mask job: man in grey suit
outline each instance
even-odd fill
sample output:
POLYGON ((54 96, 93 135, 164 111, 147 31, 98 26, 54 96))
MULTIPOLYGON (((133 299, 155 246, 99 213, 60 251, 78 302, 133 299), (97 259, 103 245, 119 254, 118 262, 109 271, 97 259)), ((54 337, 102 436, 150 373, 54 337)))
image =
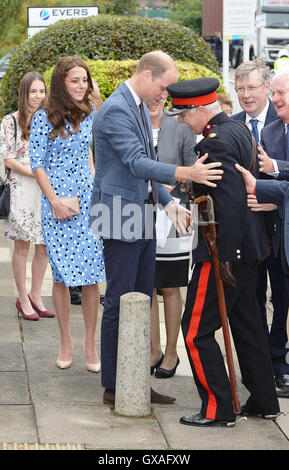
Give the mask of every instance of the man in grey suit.
MULTIPOLYGON (((167 96, 166 86, 178 80, 178 70, 172 58, 160 50, 146 54, 140 59, 135 74, 118 88, 102 105, 96 116, 93 127, 95 154, 95 175, 91 208, 91 229, 103 237, 106 278, 107 283, 101 331, 102 386, 105 388, 103 398, 104 403, 114 405, 120 295, 136 291, 152 296, 155 266, 155 230, 153 220, 153 206, 159 202, 173 219, 177 211, 179 227, 184 231, 188 218, 187 210, 175 205, 172 198, 161 183, 170 183, 177 180, 192 180, 215 186, 212 180, 221 178, 222 170, 218 169, 221 163, 204 165, 206 155, 200 158, 193 166, 185 167, 156 162, 149 116, 146 104, 150 105, 167 96)), ((176 399, 158 394, 151 388, 151 403, 171 403, 176 399)))

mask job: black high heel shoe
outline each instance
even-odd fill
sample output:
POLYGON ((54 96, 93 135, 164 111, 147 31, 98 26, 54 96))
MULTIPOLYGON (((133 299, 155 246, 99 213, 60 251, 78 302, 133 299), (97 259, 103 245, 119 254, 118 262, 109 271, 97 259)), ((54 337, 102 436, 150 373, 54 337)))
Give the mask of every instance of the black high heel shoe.
POLYGON ((172 377, 175 373, 180 361, 179 357, 177 357, 176 365, 171 369, 169 370, 162 368, 157 368, 156 372, 155 373, 155 377, 158 378, 163 379, 172 377))
POLYGON ((151 375, 153 375, 155 369, 159 368, 164 358, 164 354, 162 352, 162 355, 159 361, 155 364, 150 367, 151 371, 151 375))

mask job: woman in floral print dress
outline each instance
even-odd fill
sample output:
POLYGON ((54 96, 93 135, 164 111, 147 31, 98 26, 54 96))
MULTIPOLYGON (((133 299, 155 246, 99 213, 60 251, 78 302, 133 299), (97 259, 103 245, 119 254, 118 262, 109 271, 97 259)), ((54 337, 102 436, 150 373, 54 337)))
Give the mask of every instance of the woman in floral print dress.
POLYGON ((19 295, 16 306, 26 320, 38 320, 39 316, 54 317, 53 313, 46 310, 43 304, 41 296, 42 284, 48 261, 41 228, 41 190, 31 171, 29 152, 30 121, 33 114, 39 107, 46 93, 46 87, 43 77, 35 72, 27 72, 21 81, 19 88, 19 101, 18 110, 11 115, 5 116, 1 124, 0 141, 0 152, 4 160, 6 169, 10 168, 11 207, 9 216, 4 223, 4 235, 7 240, 14 240, 14 248, 12 260, 12 266, 15 280, 19 295), (26 289, 26 262, 31 242, 35 247, 34 255, 32 261, 32 281, 29 296, 26 289))

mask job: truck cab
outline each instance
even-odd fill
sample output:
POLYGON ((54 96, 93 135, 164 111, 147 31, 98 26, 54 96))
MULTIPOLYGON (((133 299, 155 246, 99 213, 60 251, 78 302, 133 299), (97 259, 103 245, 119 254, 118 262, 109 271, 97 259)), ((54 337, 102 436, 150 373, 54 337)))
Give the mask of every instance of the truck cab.
POLYGON ((266 25, 262 28, 261 37, 261 58, 269 65, 273 67, 274 62, 278 57, 279 51, 289 45, 289 0, 287 6, 263 6, 262 11, 266 18, 266 25))

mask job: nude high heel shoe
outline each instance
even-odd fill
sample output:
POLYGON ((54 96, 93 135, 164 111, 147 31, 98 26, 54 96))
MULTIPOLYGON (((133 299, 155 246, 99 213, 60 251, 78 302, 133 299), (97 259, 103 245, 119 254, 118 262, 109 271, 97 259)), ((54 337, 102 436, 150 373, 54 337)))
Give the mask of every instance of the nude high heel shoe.
POLYGON ((101 371, 101 363, 99 362, 100 363, 96 363, 92 364, 86 363, 86 367, 88 371, 94 372, 97 373, 101 371))
MULTIPOLYGON (((91 372, 97 373, 101 371, 101 363, 100 361, 96 363, 87 363, 86 361, 86 369, 91 372)), ((83 349, 85 352, 85 346, 83 342, 83 349)))
POLYGON ((65 369, 70 368, 72 364, 72 360, 68 361, 63 361, 57 360, 56 363, 57 367, 59 367, 61 369, 65 369))

